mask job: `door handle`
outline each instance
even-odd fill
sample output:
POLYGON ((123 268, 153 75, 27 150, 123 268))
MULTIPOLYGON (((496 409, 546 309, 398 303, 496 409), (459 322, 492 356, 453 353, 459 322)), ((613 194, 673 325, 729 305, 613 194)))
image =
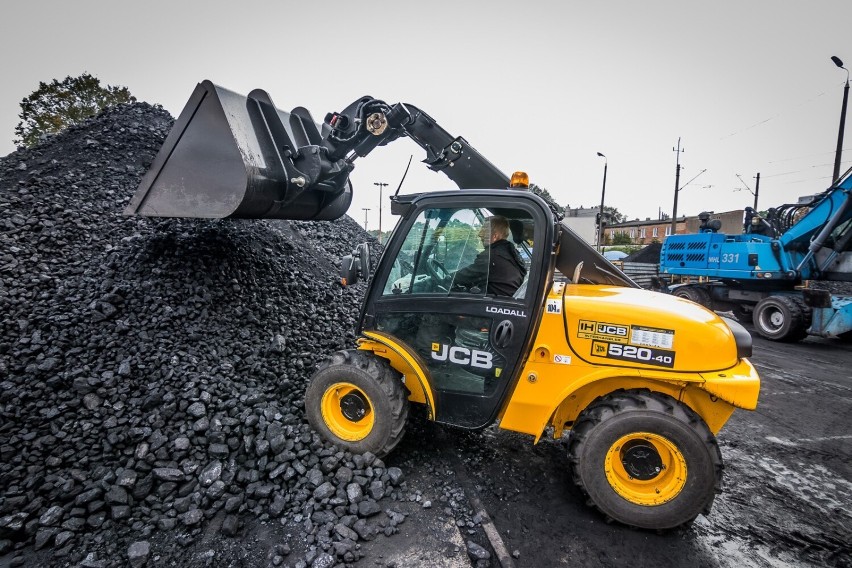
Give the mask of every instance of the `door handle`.
POLYGON ((508 320, 504 320, 497 325, 495 332, 494 342, 497 347, 506 347, 511 341, 513 333, 513 326, 512 322, 508 320))

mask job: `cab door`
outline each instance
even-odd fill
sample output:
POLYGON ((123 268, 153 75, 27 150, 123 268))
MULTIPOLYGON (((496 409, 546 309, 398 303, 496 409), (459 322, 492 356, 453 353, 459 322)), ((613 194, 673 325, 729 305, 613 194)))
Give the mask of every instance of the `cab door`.
POLYGON ((500 191, 465 191, 464 196, 458 194, 431 194, 414 201, 408 213, 398 226, 378 266, 365 306, 361 329, 381 331, 392 336, 420 356, 435 399, 435 421, 471 429, 487 426, 496 418, 502 402, 515 384, 518 368, 535 329, 543 296, 553 238, 553 220, 549 210, 539 198, 526 192, 500 191), (455 276, 479 256, 492 254, 479 237, 487 217, 503 217, 511 229, 506 239, 516 250, 526 269, 523 284, 510 295, 490 294, 487 286, 459 286, 455 276))

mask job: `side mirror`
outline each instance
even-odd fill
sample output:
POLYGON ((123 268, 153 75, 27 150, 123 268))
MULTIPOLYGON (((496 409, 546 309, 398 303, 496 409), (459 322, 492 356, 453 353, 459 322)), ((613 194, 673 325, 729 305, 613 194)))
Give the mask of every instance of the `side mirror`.
POLYGON ((358 245, 351 255, 344 256, 341 261, 340 277, 342 286, 354 285, 361 279, 368 280, 371 274, 371 257, 369 244, 365 242, 358 245))

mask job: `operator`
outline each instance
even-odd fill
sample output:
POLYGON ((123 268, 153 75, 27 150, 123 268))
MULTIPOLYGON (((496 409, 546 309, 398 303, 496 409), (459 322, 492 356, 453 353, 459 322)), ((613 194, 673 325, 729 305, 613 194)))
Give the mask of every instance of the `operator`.
POLYGON ((485 289, 489 295, 512 296, 522 284, 527 270, 514 245, 507 240, 510 231, 508 220, 501 216, 493 216, 485 219, 479 232, 484 248, 469 266, 461 269, 455 274, 454 286, 464 287, 469 290, 473 288, 485 289))

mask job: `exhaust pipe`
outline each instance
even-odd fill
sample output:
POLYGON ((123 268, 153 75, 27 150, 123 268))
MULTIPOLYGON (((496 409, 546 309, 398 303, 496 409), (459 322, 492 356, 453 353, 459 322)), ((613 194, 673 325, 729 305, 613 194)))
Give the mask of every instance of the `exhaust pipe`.
POLYGON ((163 217, 331 220, 341 217, 347 210, 352 200, 352 187, 347 177, 353 166, 343 159, 330 160, 317 124, 306 109, 298 107, 289 113, 276 108, 266 92, 257 88, 245 97, 206 80, 198 84, 124 212, 128 215, 163 217))

